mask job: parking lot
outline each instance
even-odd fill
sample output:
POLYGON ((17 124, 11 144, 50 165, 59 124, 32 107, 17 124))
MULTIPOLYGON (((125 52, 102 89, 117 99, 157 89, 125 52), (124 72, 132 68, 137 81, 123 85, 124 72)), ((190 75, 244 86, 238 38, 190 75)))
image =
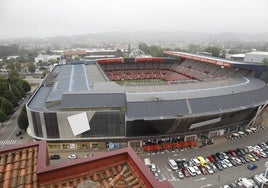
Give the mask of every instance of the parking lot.
POLYGON ((212 145, 201 148, 197 148, 182 150, 165 151, 153 153, 145 153, 140 155, 142 159, 146 158, 150 158, 151 162, 156 164, 157 171, 159 175, 159 181, 167 180, 172 183, 173 187, 181 187, 181 185, 185 185, 187 188, 187 184, 191 183, 191 187, 221 187, 235 181, 237 179, 243 177, 251 177, 258 173, 264 172, 264 164, 268 158, 262 157, 258 160, 242 163, 244 164, 235 164, 237 166, 227 167, 214 173, 205 175, 203 174, 193 176, 186 178, 181 179, 176 175, 175 170, 172 169, 168 163, 168 159, 173 159, 177 161, 182 161, 184 158, 188 163, 192 159, 198 156, 202 156, 205 158, 214 154, 227 151, 232 150, 239 148, 243 148, 246 146, 254 146, 259 143, 268 141, 267 135, 268 131, 267 128, 248 135, 243 136, 238 139, 229 139, 223 138, 215 140, 215 145, 212 145), (257 165, 257 169, 251 170, 247 169, 248 165, 253 163, 257 165))

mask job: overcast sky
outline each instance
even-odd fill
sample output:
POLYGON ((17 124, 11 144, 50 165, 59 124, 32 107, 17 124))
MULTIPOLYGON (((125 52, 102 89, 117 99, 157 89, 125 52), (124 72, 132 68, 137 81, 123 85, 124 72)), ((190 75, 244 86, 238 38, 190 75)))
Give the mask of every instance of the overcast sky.
POLYGON ((116 31, 175 31, 198 32, 208 32, 212 33, 223 32, 230 32, 259 33, 268 32, 268 0, 0 0, 0 38, 35 37, 43 37, 65 35, 69 35, 116 31))

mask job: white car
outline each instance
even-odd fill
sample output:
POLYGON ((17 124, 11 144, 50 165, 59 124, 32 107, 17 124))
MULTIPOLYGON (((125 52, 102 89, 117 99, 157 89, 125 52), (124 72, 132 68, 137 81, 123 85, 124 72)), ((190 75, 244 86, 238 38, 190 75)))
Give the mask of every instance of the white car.
POLYGON ((258 153, 262 156, 260 157, 267 158, 267 154, 265 152, 261 151, 258 153))
POLYGON ((220 162, 223 168, 227 168, 227 164, 226 166, 225 162, 221 161, 220 162))
POLYGON ((200 175, 201 173, 200 169, 196 166, 193 166, 193 167, 195 170, 197 175, 200 175))
POLYGON ((238 158, 236 157, 232 157, 232 158, 238 165, 242 165, 242 161, 238 158))
POLYGON ((151 173, 153 173, 153 175, 157 178, 155 179, 159 179, 159 173, 155 171, 151 173))
POLYGON ((206 165, 205 168, 208 172, 209 174, 213 174, 214 173, 212 169, 211 170, 210 166, 206 165))
POLYGON ((233 166, 231 162, 227 159, 224 159, 222 162, 226 164, 227 167, 232 167, 233 166))
POLYGON ((72 154, 68 156, 68 159, 77 159, 77 155, 76 154, 72 154))
POLYGON ((152 172, 156 172, 157 171, 156 166, 153 162, 151 165, 151 170, 152 172))
POLYGON ((177 176, 181 179, 185 178, 184 177, 183 173, 179 170, 176 170, 175 172, 177 176))

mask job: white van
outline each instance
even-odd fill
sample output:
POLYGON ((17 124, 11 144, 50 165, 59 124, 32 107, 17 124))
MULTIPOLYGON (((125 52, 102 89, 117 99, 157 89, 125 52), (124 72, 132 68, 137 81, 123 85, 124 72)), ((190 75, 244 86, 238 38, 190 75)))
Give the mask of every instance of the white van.
POLYGON ((146 167, 151 168, 151 163, 150 158, 144 158, 144 162, 146 167))
POLYGON ((176 160, 170 159, 168 161, 169 166, 174 170, 178 170, 178 167, 176 162, 174 161, 176 160))
POLYGON ((196 176, 196 172, 194 168, 192 167, 187 167, 187 169, 189 172, 191 176, 196 176))
POLYGON ((257 176, 260 178, 261 178, 264 184, 264 185, 268 185, 268 180, 264 175, 263 173, 262 173, 257 176))
POLYGON ((257 175, 256 174, 253 178, 254 182, 259 186, 261 186, 263 182, 263 180, 257 175))

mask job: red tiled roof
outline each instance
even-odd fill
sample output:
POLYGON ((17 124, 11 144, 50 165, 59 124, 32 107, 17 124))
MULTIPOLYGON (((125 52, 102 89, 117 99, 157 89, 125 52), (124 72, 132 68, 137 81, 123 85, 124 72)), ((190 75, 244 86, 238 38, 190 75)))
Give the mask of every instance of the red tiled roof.
POLYGON ((64 50, 64 55, 70 56, 73 55, 86 55, 86 51, 84 50, 66 50, 65 52, 64 50))
POLYGON ((45 142, 39 142, 37 143, 33 143, 1 150, 0 153, 0 187, 6 188, 29 187, 39 187, 39 180, 36 173, 38 168, 37 160, 44 161, 42 158, 47 157, 42 154, 47 154, 46 150, 46 146, 45 142))
POLYGON ((73 160, 66 162, 53 165, 49 165, 49 161, 47 149, 45 140, 28 144, 14 147, 0 151, 0 187, 6 188, 25 187, 29 187, 33 188, 38 187, 44 188, 57 187, 76 187, 80 184, 94 183, 105 187, 133 187, 156 188, 160 187, 171 188, 171 184, 167 181, 159 182, 153 175, 136 153, 130 148, 126 148, 111 152, 96 155, 90 158, 85 158, 73 160))

